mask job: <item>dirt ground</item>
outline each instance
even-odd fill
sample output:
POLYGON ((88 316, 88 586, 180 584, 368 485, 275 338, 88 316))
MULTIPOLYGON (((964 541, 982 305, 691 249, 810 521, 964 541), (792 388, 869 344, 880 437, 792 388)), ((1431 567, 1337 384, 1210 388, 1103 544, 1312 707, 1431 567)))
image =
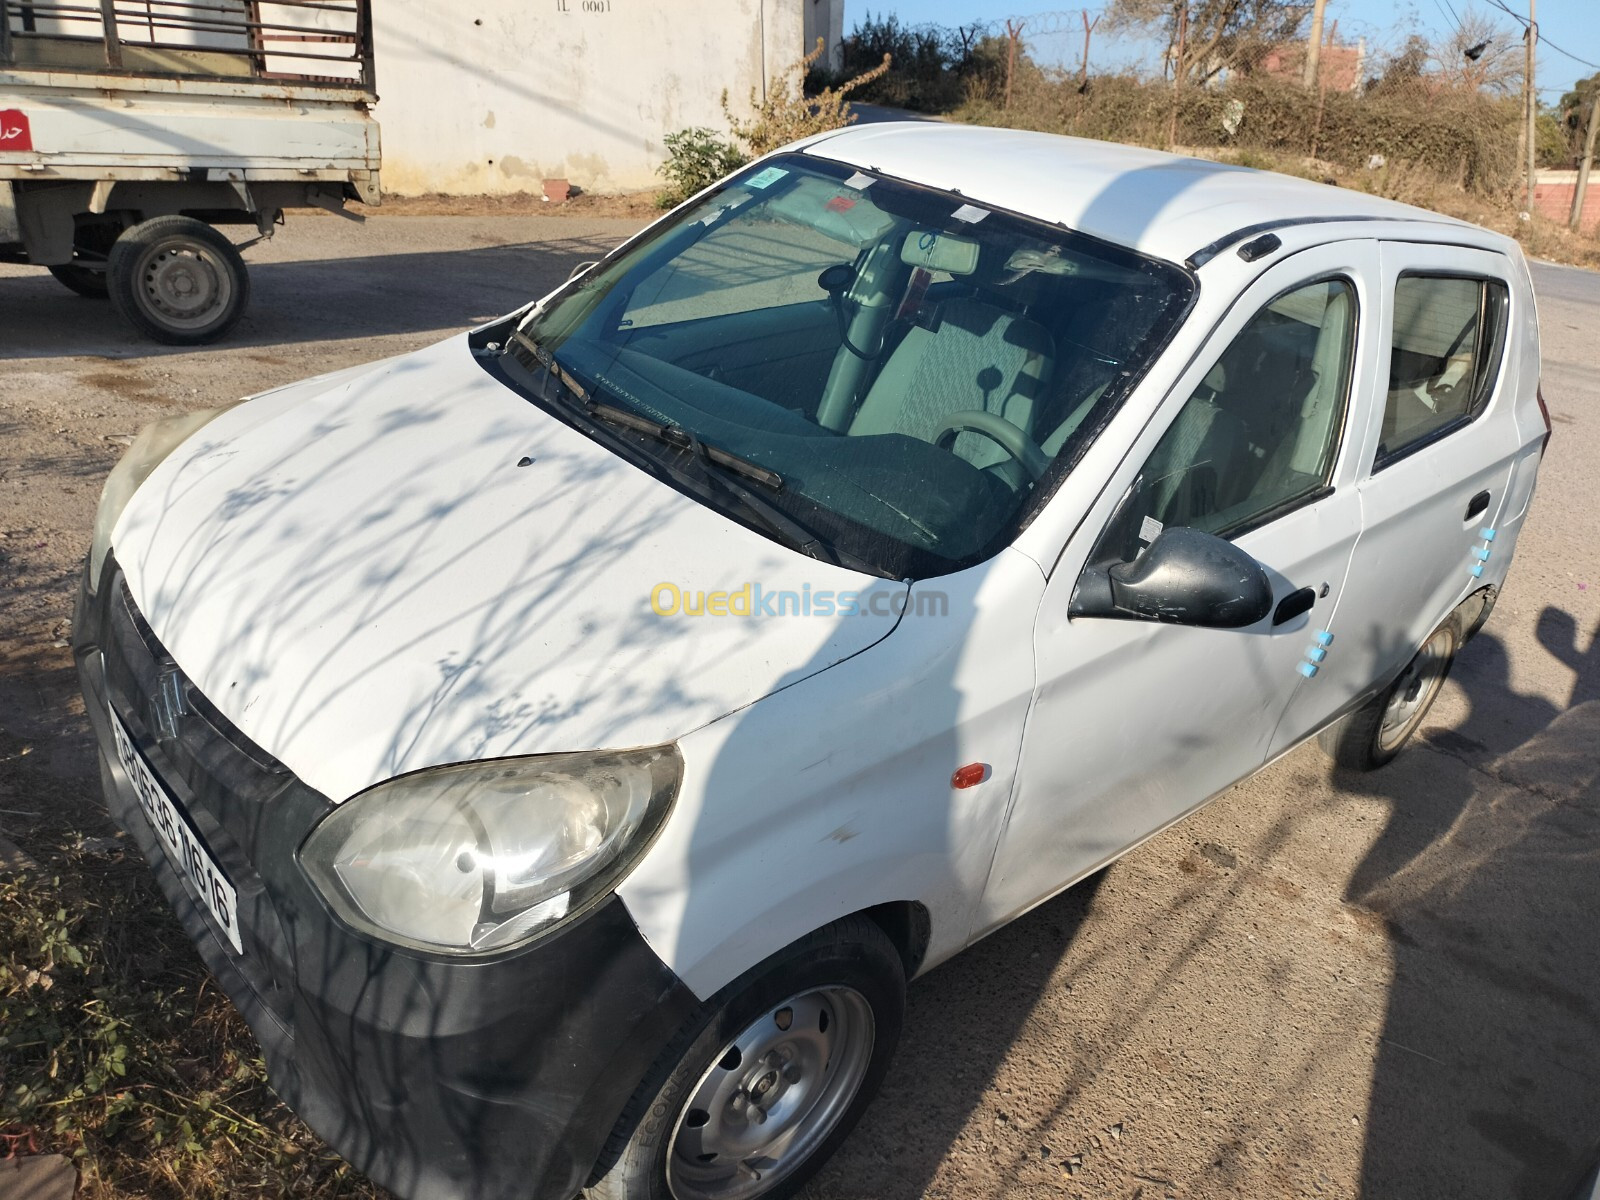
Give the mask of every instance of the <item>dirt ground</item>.
MULTIPOLYGON (((1592 483, 1600 449, 1600 275, 1538 267, 1547 395, 1557 426, 1510 584, 1485 632, 1466 650, 1421 739, 1395 765, 1370 775, 1331 774, 1315 747, 1303 747, 1080 888, 1018 921, 914 985, 905 1037, 882 1097, 809 1193, 817 1199, 1341 1197, 1556 1200, 1600 1140, 1600 508, 1592 483)), ((188 353, 152 347, 124 328, 104 304, 72 297, 42 272, 0 265, 0 831, 39 854, 39 803, 89 807, 98 780, 66 647, 72 596, 102 478, 134 431, 148 420, 426 344, 541 292, 639 223, 572 213, 566 215, 376 216, 363 227, 330 218, 298 221, 251 255, 255 293, 250 316, 225 346, 188 353)))

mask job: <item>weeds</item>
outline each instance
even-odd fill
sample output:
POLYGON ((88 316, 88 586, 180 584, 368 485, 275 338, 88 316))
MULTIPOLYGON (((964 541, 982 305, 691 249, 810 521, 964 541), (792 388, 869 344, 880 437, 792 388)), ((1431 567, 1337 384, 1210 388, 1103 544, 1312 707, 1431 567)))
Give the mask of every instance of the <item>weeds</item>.
POLYGON ((83 1200, 146 1197, 156 1200, 216 1200, 245 1196, 383 1196, 324 1146, 270 1093, 256 1043, 232 1006, 210 979, 133 849, 89 855, 72 829, 58 828, 45 833, 58 847, 28 846, 45 870, 0 881, 0 1154, 58 1152, 76 1161, 83 1200))

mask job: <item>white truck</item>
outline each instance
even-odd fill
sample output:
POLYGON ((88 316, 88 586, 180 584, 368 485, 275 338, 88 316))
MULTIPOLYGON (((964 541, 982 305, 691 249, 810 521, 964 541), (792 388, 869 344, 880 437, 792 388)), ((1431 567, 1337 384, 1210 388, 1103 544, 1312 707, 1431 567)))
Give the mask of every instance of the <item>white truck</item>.
POLYGON ((249 280, 240 251, 271 236, 287 207, 320 207, 343 213, 346 200, 378 204, 380 151, 368 0, 0 0, 0 260, 45 266, 63 285, 85 296, 109 298, 119 313, 151 338, 173 344, 200 344, 218 339, 237 322, 248 300, 249 280), (252 236, 236 243, 219 226, 243 226, 252 236))

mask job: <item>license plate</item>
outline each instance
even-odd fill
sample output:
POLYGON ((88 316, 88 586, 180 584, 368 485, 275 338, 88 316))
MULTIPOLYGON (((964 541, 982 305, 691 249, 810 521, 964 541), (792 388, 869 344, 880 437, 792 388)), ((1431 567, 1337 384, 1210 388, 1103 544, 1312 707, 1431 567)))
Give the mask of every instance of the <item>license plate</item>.
POLYGON ((110 716, 119 759, 133 786, 143 810, 169 860, 185 879, 191 892, 200 899, 237 954, 243 952, 237 917, 237 898, 235 889, 213 857, 183 808, 149 767, 117 714, 112 709, 110 716))

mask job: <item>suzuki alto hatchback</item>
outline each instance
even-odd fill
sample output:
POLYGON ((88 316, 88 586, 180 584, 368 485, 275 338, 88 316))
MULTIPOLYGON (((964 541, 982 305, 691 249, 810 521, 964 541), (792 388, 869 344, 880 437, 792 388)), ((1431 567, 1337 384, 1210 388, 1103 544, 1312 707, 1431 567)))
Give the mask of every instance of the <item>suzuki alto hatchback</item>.
POLYGON ((1506 575, 1546 441, 1533 292, 1517 245, 1485 230, 1345 190, 1153 152, 1018 132, 919 123, 829 133, 766 158, 690 201, 534 305, 428 349, 150 427, 106 483, 73 638, 111 810, 142 848, 205 961, 260 1038, 274 1088, 340 1153, 402 1197, 736 1199, 790 1195, 844 1137, 881 1081, 900 1031, 907 981, 1093 872, 1311 736, 1352 768, 1383 764, 1415 729, 1506 575))

